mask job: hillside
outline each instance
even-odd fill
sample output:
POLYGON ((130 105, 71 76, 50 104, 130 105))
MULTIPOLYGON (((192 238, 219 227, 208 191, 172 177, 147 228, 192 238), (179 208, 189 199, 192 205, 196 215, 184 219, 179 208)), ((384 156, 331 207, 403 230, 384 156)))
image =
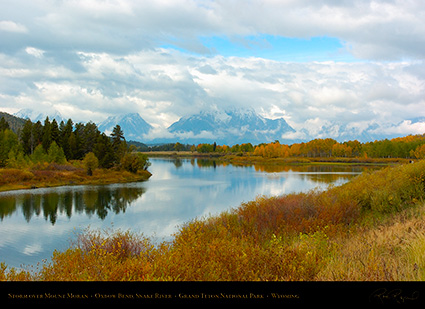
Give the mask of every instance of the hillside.
POLYGON ((9 123, 10 128, 13 132, 18 133, 23 127, 25 123, 25 119, 20 118, 9 114, 4 112, 0 112, 0 119, 3 118, 9 123))

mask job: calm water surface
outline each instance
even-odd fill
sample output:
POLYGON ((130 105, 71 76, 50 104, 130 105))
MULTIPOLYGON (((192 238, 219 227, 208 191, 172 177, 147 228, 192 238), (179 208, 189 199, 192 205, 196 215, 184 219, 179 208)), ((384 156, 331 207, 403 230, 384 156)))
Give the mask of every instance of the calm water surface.
POLYGON ((210 160, 192 159, 151 159, 152 164, 149 169, 153 175, 147 182, 98 186, 77 186, 13 191, 0 193, 0 260, 11 266, 18 267, 29 264, 34 265, 51 256, 54 249, 63 250, 69 246, 76 233, 88 227, 95 228, 118 228, 143 233, 159 241, 168 240, 180 225, 194 218, 217 214, 228 209, 238 207, 241 203, 252 200, 259 195, 279 195, 294 192, 306 191, 317 187, 326 188, 329 184, 340 185, 364 171, 368 167, 350 166, 272 166, 251 165, 239 166, 227 164, 220 164, 210 160))

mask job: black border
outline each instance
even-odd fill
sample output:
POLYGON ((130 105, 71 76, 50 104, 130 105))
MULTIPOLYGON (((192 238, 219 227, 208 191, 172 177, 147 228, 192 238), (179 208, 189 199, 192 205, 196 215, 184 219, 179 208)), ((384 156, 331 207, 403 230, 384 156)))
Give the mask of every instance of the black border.
POLYGON ((2 304, 14 305, 37 304, 43 305, 48 304, 249 304, 300 305, 324 305, 328 304, 349 305, 362 305, 366 304, 379 305, 425 305, 425 282, 0 282, 0 300, 2 304))

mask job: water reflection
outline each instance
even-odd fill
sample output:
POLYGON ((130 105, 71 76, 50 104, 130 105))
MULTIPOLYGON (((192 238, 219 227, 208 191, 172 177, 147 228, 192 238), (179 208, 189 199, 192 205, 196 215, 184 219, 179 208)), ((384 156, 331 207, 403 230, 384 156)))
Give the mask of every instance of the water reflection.
POLYGON ((6 192, 0 193, 0 262, 4 261, 10 266, 18 267, 22 264, 35 264, 45 258, 49 258, 55 249, 61 250, 68 247, 69 241, 76 231, 80 231, 89 226, 93 228, 108 228, 112 227, 140 232, 159 241, 170 238, 173 233, 177 232, 179 226, 193 219, 217 214, 254 199, 260 195, 270 196, 310 190, 319 187, 325 189, 329 184, 338 185, 343 184, 370 167, 325 165, 236 165, 208 159, 159 159, 151 159, 152 164, 149 169, 153 175, 148 181, 138 183, 96 186, 74 186, 6 192))
POLYGON ((26 190, 22 190, 18 192, 2 193, 0 196, 0 217, 1 221, 12 214, 20 207, 26 221, 29 222, 33 216, 39 216, 42 214, 46 221, 50 221, 53 226, 56 223, 58 214, 65 214, 69 219, 75 213, 84 213, 89 216, 95 215, 102 220, 111 212, 117 214, 121 212, 125 212, 126 208, 134 201, 140 198, 146 189, 142 187, 132 186, 79 186, 77 187, 67 187, 46 189, 26 190))
MULTIPOLYGON (((58 214, 65 214, 69 219, 74 214, 85 214, 89 217, 94 215, 103 221, 109 213, 119 214, 125 212, 127 207, 140 198, 147 190, 146 186, 126 184, 119 185, 93 186, 81 186, 24 190, 0 193, 0 217, 1 221, 20 209, 27 223, 35 216, 42 216, 53 225, 56 223, 58 214)), ((264 174, 269 181, 265 186, 273 187, 273 181, 279 180, 278 185, 289 178, 293 179, 297 178, 304 182, 308 181, 318 184, 340 184, 368 169, 375 169, 377 167, 325 165, 289 165, 245 164, 233 165, 227 162, 205 159, 156 159, 157 164, 161 162, 167 164, 172 164, 175 168, 162 169, 158 172, 166 171, 170 174, 162 178, 172 178, 187 190, 189 186, 202 183, 203 179, 210 181, 214 179, 230 182, 228 188, 235 192, 243 192, 243 188, 250 190, 258 190, 258 182, 254 178, 264 174), (238 174, 243 171, 245 176, 238 174), (188 180, 195 179, 195 183, 188 180), (187 182, 185 186, 181 181, 187 182), (220 172, 215 174, 220 167, 220 172), (189 170, 184 168, 190 166, 189 170)), ((202 194, 208 194, 204 191, 217 191, 217 182, 211 182, 210 186, 202 186, 198 192, 202 194)), ((173 191, 171 186, 168 191, 173 191)), ((173 199, 178 199, 176 194, 173 199)))

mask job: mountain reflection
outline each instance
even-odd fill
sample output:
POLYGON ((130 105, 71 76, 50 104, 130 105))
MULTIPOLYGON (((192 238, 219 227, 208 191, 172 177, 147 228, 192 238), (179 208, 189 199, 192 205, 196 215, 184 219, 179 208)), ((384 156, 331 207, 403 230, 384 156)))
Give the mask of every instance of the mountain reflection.
POLYGON ((65 214, 69 218, 74 214, 80 214, 84 213, 89 216, 95 215, 102 220, 111 212, 118 214, 125 211, 128 206, 134 201, 141 197, 146 190, 145 188, 132 186, 94 186, 81 189, 76 189, 71 187, 67 190, 63 188, 57 189, 49 189, 38 192, 33 192, 29 190, 25 190, 19 194, 0 196, 0 216, 1 220, 17 211, 20 207, 27 222, 29 222, 33 216, 38 216, 43 215, 46 221, 50 221, 54 225, 59 214, 65 214))

